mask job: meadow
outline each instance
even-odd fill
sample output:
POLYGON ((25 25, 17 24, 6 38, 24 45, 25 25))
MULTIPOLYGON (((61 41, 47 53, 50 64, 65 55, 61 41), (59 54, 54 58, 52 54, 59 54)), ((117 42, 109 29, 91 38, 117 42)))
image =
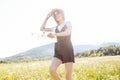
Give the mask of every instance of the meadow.
MULTIPOLYGON (((120 80, 120 56, 105 56, 103 57, 93 57, 79 58, 75 58, 75 62, 73 66, 72 80, 120 80)), ((35 61, 25 62, 9 63, 1 63, 0 66, 0 80, 53 80, 48 72, 48 70, 51 60, 42 60, 40 61, 35 61)), ((57 71, 59 75, 60 75, 62 79, 60 80, 64 80, 64 65, 60 65, 62 66, 59 66, 57 71)))

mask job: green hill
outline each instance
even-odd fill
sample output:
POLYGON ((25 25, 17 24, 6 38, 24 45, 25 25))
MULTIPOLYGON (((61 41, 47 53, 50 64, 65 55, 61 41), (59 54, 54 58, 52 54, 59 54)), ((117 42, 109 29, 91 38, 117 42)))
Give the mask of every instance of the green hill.
POLYGON ((78 53, 76 56, 77 57, 89 57, 102 56, 109 56, 120 55, 120 46, 114 45, 110 45, 112 46, 100 47, 99 49, 87 50, 83 52, 78 53))

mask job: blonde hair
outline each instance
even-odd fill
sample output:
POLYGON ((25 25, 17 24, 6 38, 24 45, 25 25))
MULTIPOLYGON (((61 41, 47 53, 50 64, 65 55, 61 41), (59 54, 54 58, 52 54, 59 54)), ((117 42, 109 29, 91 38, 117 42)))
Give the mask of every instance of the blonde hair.
POLYGON ((53 13, 54 16, 58 14, 62 14, 63 15, 63 19, 65 19, 64 11, 62 9, 56 8, 52 10, 54 10, 54 15, 53 13))

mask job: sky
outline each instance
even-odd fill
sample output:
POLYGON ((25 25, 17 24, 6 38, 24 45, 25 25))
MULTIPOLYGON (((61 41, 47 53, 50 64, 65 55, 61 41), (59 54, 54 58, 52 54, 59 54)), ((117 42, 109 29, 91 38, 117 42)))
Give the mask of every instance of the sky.
MULTIPOLYGON (((65 13, 66 21, 70 21, 72 25, 72 43, 75 45, 80 44, 78 45, 87 44, 100 44, 104 42, 120 42, 120 36, 119 38, 120 33, 119 29, 120 25, 120 0, 0 0, 0 58, 2 58, 14 55, 18 53, 23 52, 32 48, 48 44, 56 41, 54 40, 56 39, 50 39, 46 37, 41 37, 42 33, 41 31, 40 33, 40 27, 44 20, 47 14, 54 8, 62 8, 65 13)), ((47 23, 46 27, 52 27, 56 25, 53 18, 50 18, 47 23)))

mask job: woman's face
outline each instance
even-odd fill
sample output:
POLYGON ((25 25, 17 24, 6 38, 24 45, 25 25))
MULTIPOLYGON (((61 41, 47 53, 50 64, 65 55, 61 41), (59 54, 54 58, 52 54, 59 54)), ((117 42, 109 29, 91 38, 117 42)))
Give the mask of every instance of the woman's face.
POLYGON ((64 20, 64 16, 61 12, 57 11, 55 11, 53 16, 54 16, 55 21, 58 22, 63 21, 64 20))

